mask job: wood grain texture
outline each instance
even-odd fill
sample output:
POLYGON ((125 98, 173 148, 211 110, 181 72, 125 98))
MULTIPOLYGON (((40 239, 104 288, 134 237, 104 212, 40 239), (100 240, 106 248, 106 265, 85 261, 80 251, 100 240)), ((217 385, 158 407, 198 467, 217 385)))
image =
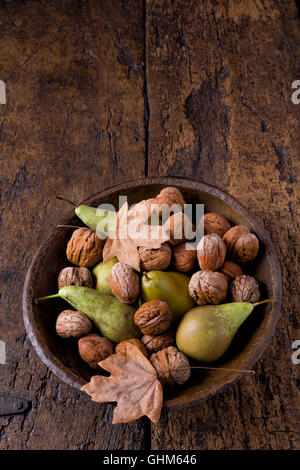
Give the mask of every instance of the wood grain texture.
POLYGON ((283 273, 283 308, 276 336, 256 368, 256 376, 245 378, 219 397, 197 407, 188 409, 184 415, 173 411, 166 413, 158 425, 152 427, 152 448, 157 449, 294 449, 300 447, 299 429, 299 369, 291 363, 291 342, 299 337, 299 300, 296 280, 299 275, 299 187, 299 128, 297 124, 299 109, 291 101, 292 83, 297 77, 296 59, 299 49, 297 30, 299 24, 298 13, 294 2, 256 1, 205 2, 177 1, 148 2, 147 17, 147 68, 149 108, 149 175, 158 174, 194 176, 225 189, 256 214, 268 230, 278 250, 283 273))
POLYGON ((299 132, 297 121, 300 107, 291 103, 291 83, 300 77, 297 67, 299 17, 293 0, 205 1, 96 0, 78 1, 6 1, 0 0, 0 80, 6 81, 7 105, 0 105, 1 178, 0 241, 2 249, 0 335, 7 342, 7 366, 0 365, 0 391, 31 399, 32 407, 25 415, 0 417, 0 449, 122 449, 150 447, 157 449, 299 449, 299 369, 291 363, 291 342, 300 338, 299 300, 297 282, 299 275, 299 132), (153 176, 194 176, 225 189, 256 214, 270 234, 278 250, 283 276, 283 308, 276 336, 258 364, 255 377, 247 377, 216 399, 184 411, 166 411, 149 437, 149 424, 144 420, 128 425, 111 426, 112 406, 99 406, 59 381, 38 359, 24 332, 21 308, 22 288, 26 270, 40 242, 57 221, 69 213, 69 208, 53 198, 58 191, 75 200, 81 200, 109 185, 145 175, 153 176))
POLYGON ((6 81, 7 105, 0 107, 1 181, 1 242, 2 252, 1 295, 1 337, 7 344, 7 366, 1 366, 1 391, 30 398, 33 407, 26 415, 0 418, 0 449, 63 449, 144 448, 144 426, 142 421, 126 426, 111 426, 112 406, 95 406, 89 399, 63 384, 49 372, 36 355, 25 335, 21 309, 22 288, 27 268, 39 244, 52 226, 72 209, 66 204, 55 200, 55 194, 61 193, 78 201, 118 181, 144 176, 144 136, 143 11, 141 2, 79 1, 29 2, 16 1, 0 3, 0 61, 1 79, 6 81))

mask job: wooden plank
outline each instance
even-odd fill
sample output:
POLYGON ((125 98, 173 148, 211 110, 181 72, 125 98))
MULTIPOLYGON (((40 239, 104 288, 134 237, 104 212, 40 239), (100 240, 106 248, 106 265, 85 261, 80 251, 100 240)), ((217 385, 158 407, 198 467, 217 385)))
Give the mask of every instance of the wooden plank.
POLYGON ((297 306, 298 248, 299 219, 297 215, 299 162, 297 150, 296 106, 291 103, 291 84, 296 78, 296 59, 299 46, 296 36, 299 23, 294 2, 243 2, 229 1, 227 7, 221 2, 172 1, 147 3, 147 101, 143 99, 144 76, 143 71, 143 6, 141 1, 90 2, 8 2, 0 5, 0 80, 6 81, 7 105, 0 105, 1 181, 1 247, 6 256, 2 261, 0 338, 7 342, 7 366, 1 365, 1 391, 29 398, 33 403, 32 409, 24 415, 0 418, 0 448, 113 449, 150 447, 144 421, 129 425, 111 427, 112 406, 98 406, 60 382, 41 363, 26 338, 21 317, 21 291, 26 270, 40 241, 57 220, 68 213, 68 208, 53 198, 59 192, 79 201, 105 186, 144 175, 144 167, 152 175, 194 176, 226 189, 259 216, 274 240, 282 265, 285 295, 280 323, 275 338, 258 364, 256 378, 248 377, 222 395, 200 406, 182 411, 164 412, 160 425, 152 427, 152 447, 164 449, 299 448, 299 373, 290 361, 292 341, 299 338, 300 326, 297 306), (144 106, 150 113, 148 132, 144 136, 144 106), (145 143, 149 154, 145 164, 145 143))
POLYGON ((297 123, 299 108, 291 102, 292 82, 297 79, 296 59, 299 52, 299 19, 295 3, 291 1, 248 1, 210 2, 167 0, 163 2, 147 1, 146 22, 146 51, 147 89, 149 105, 149 175, 171 175, 192 176, 225 189, 257 215, 270 233, 277 249, 282 269, 284 295, 281 316, 275 337, 256 367, 256 377, 244 377, 240 382, 221 395, 203 404, 186 410, 165 412, 159 424, 152 427, 152 449, 299 449, 299 369, 291 361, 291 342, 299 338, 299 304, 297 282, 299 275, 299 242, 297 242, 299 230, 299 183, 299 130, 297 123))
POLYGON ((144 446, 144 421, 126 425, 111 426, 112 406, 93 405, 88 398, 63 384, 42 364, 27 339, 22 319, 21 294, 25 273, 40 242, 59 219, 70 213, 70 207, 54 199, 58 192, 78 202, 105 187, 121 181, 141 177, 144 173, 144 138, 143 9, 141 1, 100 1, 77 2, 68 0, 63 2, 0 2, 0 79, 6 82, 7 104, 0 107, 1 181, 1 250, 2 254, 0 339, 5 340, 7 348, 7 365, 1 365, 1 391, 32 400, 32 408, 24 415, 0 418, 0 449, 138 449, 144 446))

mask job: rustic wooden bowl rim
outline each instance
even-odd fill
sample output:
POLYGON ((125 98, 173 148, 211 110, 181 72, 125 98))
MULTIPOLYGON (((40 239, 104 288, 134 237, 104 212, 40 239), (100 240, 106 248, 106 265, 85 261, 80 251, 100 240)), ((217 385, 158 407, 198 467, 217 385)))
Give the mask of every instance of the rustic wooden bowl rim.
MULTIPOLYGON (((253 354, 246 364, 245 370, 250 370, 262 354, 274 333, 279 316, 281 301, 281 271, 276 252, 272 242, 269 236, 263 227, 249 211, 234 198, 222 190, 216 187, 190 178, 162 177, 156 178, 147 178, 131 181, 107 188, 97 193, 79 204, 93 204, 93 200, 106 197, 113 193, 146 185, 182 186, 188 189, 198 190, 207 193, 224 201, 247 220, 248 223, 254 228, 260 239, 268 249, 272 259, 272 264, 275 270, 273 274, 276 278, 276 283, 274 289, 274 302, 272 305, 272 311, 274 318, 272 325, 264 334, 264 340, 258 344, 253 354)), ((79 390, 85 384, 84 380, 79 378, 74 372, 61 364, 59 360, 51 353, 43 342, 36 323, 33 308, 33 300, 31 296, 31 286, 32 274, 40 254, 51 241, 58 229, 55 227, 50 235, 42 243, 37 251, 27 272, 24 285, 23 296, 23 317, 27 333, 34 348, 41 359, 48 368, 63 381, 68 384, 79 390)), ((229 372, 221 381, 217 383, 215 387, 208 390, 205 396, 200 398, 196 396, 189 400, 177 400, 174 404, 174 399, 168 400, 163 403, 166 408, 178 408, 187 407, 206 400, 214 395, 220 393, 243 377, 246 372, 241 373, 237 372, 229 372)), ((62 221, 58 223, 67 224, 74 214, 62 221)))

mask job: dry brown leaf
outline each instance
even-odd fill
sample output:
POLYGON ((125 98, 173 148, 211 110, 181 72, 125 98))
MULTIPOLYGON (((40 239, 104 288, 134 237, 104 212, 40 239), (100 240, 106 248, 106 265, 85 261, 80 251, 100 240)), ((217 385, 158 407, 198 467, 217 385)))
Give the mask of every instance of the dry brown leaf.
POLYGON ((131 240, 127 240, 113 239, 108 238, 106 241, 103 252, 103 261, 105 262, 111 260, 115 256, 118 258, 119 262, 127 264, 137 271, 140 271, 140 260, 137 248, 135 244, 131 240))
POLYGON ((110 377, 98 376, 93 376, 90 382, 81 389, 91 396, 92 400, 98 402, 108 402, 117 401, 117 406, 114 411, 113 424, 131 422, 145 415, 149 417, 156 424, 160 417, 163 400, 163 388, 157 377, 156 371, 151 364, 142 353, 135 345, 129 343, 126 348, 126 355, 116 353, 99 363, 102 368, 111 373, 110 377))
POLYGON ((150 199, 142 201, 129 210, 127 202, 122 206, 117 215, 116 222, 116 233, 110 235, 105 244, 103 252, 103 258, 104 262, 108 261, 117 255, 119 262, 127 264, 137 271, 140 271, 140 260, 138 252, 138 246, 149 248, 160 248, 161 244, 169 240, 169 235, 167 231, 163 226, 159 225, 152 226, 148 224, 148 220, 151 214, 151 205, 155 204, 155 199, 150 199))

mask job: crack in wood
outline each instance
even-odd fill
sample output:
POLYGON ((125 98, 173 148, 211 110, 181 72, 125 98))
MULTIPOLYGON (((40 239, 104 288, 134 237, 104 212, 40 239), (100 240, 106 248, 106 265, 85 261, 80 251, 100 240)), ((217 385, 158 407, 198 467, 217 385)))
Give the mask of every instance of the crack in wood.
POLYGON ((148 92, 147 68, 147 0, 143 0, 143 10, 144 32, 144 115, 145 137, 145 156, 144 173, 146 177, 148 177, 149 157, 149 128, 150 110, 150 106, 148 92))

